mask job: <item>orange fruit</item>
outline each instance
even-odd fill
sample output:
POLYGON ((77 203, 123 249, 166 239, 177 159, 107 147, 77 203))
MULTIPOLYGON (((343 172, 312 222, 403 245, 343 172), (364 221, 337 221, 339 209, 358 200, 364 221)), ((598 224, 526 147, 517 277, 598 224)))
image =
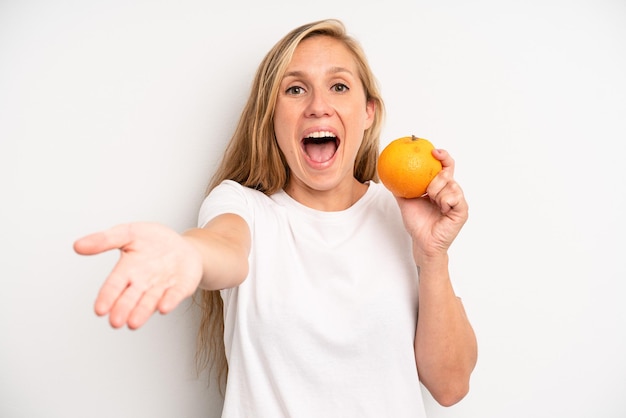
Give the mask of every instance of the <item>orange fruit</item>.
POLYGON ((429 141, 412 135, 395 139, 384 148, 379 157, 377 169, 379 177, 384 186, 392 192, 395 196, 407 198, 416 198, 424 195, 428 186, 432 180, 442 169, 441 162, 432 156, 433 144, 429 141))

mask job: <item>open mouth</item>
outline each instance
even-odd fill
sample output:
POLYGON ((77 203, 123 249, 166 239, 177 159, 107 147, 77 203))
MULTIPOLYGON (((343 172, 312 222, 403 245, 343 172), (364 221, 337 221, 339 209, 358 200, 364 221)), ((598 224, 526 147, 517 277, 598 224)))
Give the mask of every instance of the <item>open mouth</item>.
POLYGON ((317 132, 314 132, 306 136, 302 141, 304 151, 308 158, 317 163, 323 163, 331 160, 337 151, 339 144, 338 138, 332 133, 328 131, 321 131, 317 132))

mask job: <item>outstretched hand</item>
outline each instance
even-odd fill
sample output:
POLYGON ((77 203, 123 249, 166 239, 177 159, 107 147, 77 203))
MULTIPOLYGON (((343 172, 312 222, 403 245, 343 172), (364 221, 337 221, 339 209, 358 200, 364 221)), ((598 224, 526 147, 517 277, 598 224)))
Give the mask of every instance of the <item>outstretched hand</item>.
POLYGON ((413 199, 408 199, 396 197, 400 208, 405 226, 413 240, 415 258, 420 259, 427 257, 435 257, 445 254, 468 218, 468 206, 461 188, 454 179, 454 160, 446 150, 433 150, 433 156, 441 161, 443 169, 431 182, 424 196, 413 199))
POLYGON ((154 312, 168 313, 187 297, 192 295, 198 286, 202 276, 202 260, 199 252, 178 233, 162 225, 149 223, 130 223, 116 226, 108 230, 91 234, 74 242, 74 250, 80 255, 93 255, 114 249, 120 249, 120 258, 101 288, 95 303, 95 310, 98 315, 109 315, 109 321, 115 329, 127 324, 130 329, 136 329, 145 323, 154 312))

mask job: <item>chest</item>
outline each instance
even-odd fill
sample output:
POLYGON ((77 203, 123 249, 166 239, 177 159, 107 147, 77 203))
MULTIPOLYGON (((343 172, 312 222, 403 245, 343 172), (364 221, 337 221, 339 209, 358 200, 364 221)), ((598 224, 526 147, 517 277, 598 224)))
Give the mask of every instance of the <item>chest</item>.
POLYGON ((382 215, 371 214, 362 218, 321 222, 289 216, 275 216, 267 220, 255 230, 250 276, 239 288, 240 307, 247 320, 262 337, 279 340, 288 335, 291 341, 299 335, 305 340, 316 339, 328 346, 347 346, 370 340, 373 334, 383 339, 406 338, 410 343, 414 331, 417 312, 417 273, 411 257, 410 242, 401 224, 382 215))

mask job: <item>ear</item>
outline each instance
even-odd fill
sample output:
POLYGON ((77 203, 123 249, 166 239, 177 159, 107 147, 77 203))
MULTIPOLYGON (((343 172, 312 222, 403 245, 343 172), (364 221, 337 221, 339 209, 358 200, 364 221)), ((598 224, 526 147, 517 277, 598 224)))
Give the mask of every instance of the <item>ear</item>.
POLYGON ((373 123, 376 109, 376 102, 372 99, 368 99, 366 105, 366 112, 365 129, 369 129, 373 123))

